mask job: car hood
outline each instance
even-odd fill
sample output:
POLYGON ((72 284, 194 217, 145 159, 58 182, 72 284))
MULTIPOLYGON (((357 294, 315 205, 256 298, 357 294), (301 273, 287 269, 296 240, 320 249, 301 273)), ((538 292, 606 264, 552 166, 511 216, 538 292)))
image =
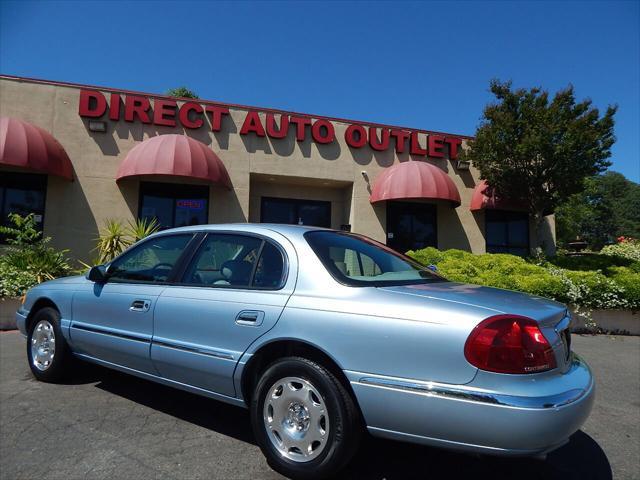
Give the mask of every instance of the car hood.
POLYGON ((558 322, 565 316, 567 307, 561 303, 541 297, 503 289, 451 282, 438 282, 425 284, 388 287, 381 287, 381 290, 402 295, 410 295, 487 309, 487 316, 505 313, 522 315, 533 319, 544 325, 551 325, 558 322))

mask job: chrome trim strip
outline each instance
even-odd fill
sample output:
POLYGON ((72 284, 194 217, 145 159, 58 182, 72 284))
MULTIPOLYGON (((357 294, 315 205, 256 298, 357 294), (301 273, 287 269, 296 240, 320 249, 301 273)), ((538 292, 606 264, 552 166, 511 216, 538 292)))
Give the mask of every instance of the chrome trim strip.
POLYGON ((145 337, 108 330, 102 328, 81 324, 75 323, 71 323, 71 328, 84 331, 112 336, 128 340, 149 343, 151 338, 145 338, 145 337))
POLYGON ((179 350, 181 350, 193 353, 196 353, 226 360, 234 360, 233 355, 221 352, 190 346, 179 344, 174 343, 163 340, 159 340, 153 339, 151 344, 179 350))
POLYGON ((462 400, 510 407, 534 409, 550 409, 562 407, 577 401, 583 397, 591 390, 593 382, 585 389, 574 389, 555 395, 539 397, 527 397, 506 395, 483 391, 457 386, 427 382, 423 383, 376 377, 362 377, 357 383, 370 386, 406 391, 426 395, 458 400, 462 400))

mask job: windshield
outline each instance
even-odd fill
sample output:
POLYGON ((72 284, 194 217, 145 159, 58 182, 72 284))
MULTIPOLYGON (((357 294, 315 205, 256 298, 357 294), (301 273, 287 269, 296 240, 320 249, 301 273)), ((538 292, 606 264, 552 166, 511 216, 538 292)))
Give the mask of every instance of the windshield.
POLYGON ((398 253, 379 243, 362 236, 340 232, 324 231, 311 231, 304 235, 307 241, 332 276, 342 283, 353 286, 387 286, 417 284, 445 280, 430 270, 407 257, 398 253))

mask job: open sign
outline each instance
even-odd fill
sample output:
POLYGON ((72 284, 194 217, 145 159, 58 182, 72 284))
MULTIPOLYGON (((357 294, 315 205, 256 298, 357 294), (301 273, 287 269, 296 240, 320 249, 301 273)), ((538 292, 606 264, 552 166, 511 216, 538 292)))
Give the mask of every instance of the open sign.
POLYGON ((205 201, 204 200, 188 199, 179 199, 176 203, 177 208, 187 209, 194 210, 203 210, 205 201))

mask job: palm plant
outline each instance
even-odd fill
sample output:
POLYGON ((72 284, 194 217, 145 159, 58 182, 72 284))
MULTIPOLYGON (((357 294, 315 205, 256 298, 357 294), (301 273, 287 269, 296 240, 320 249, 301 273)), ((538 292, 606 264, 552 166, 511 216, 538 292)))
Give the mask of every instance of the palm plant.
POLYGON ((130 237, 132 244, 154 233, 159 230, 160 226, 156 218, 155 217, 150 219, 144 218, 139 218, 134 221, 129 221, 128 226, 126 230, 127 235, 130 237))
POLYGON ((95 249, 98 253, 97 264, 103 264, 110 261, 125 250, 131 243, 128 238, 127 231, 120 221, 112 219, 108 219, 105 224, 97 239, 97 245, 95 249))
POLYGON ((131 245, 159 230, 160 226, 155 218, 149 219, 143 218, 129 221, 125 227, 120 221, 112 219, 107 220, 97 240, 97 245, 95 249, 98 253, 97 264, 101 264, 108 263, 121 253, 131 245))

